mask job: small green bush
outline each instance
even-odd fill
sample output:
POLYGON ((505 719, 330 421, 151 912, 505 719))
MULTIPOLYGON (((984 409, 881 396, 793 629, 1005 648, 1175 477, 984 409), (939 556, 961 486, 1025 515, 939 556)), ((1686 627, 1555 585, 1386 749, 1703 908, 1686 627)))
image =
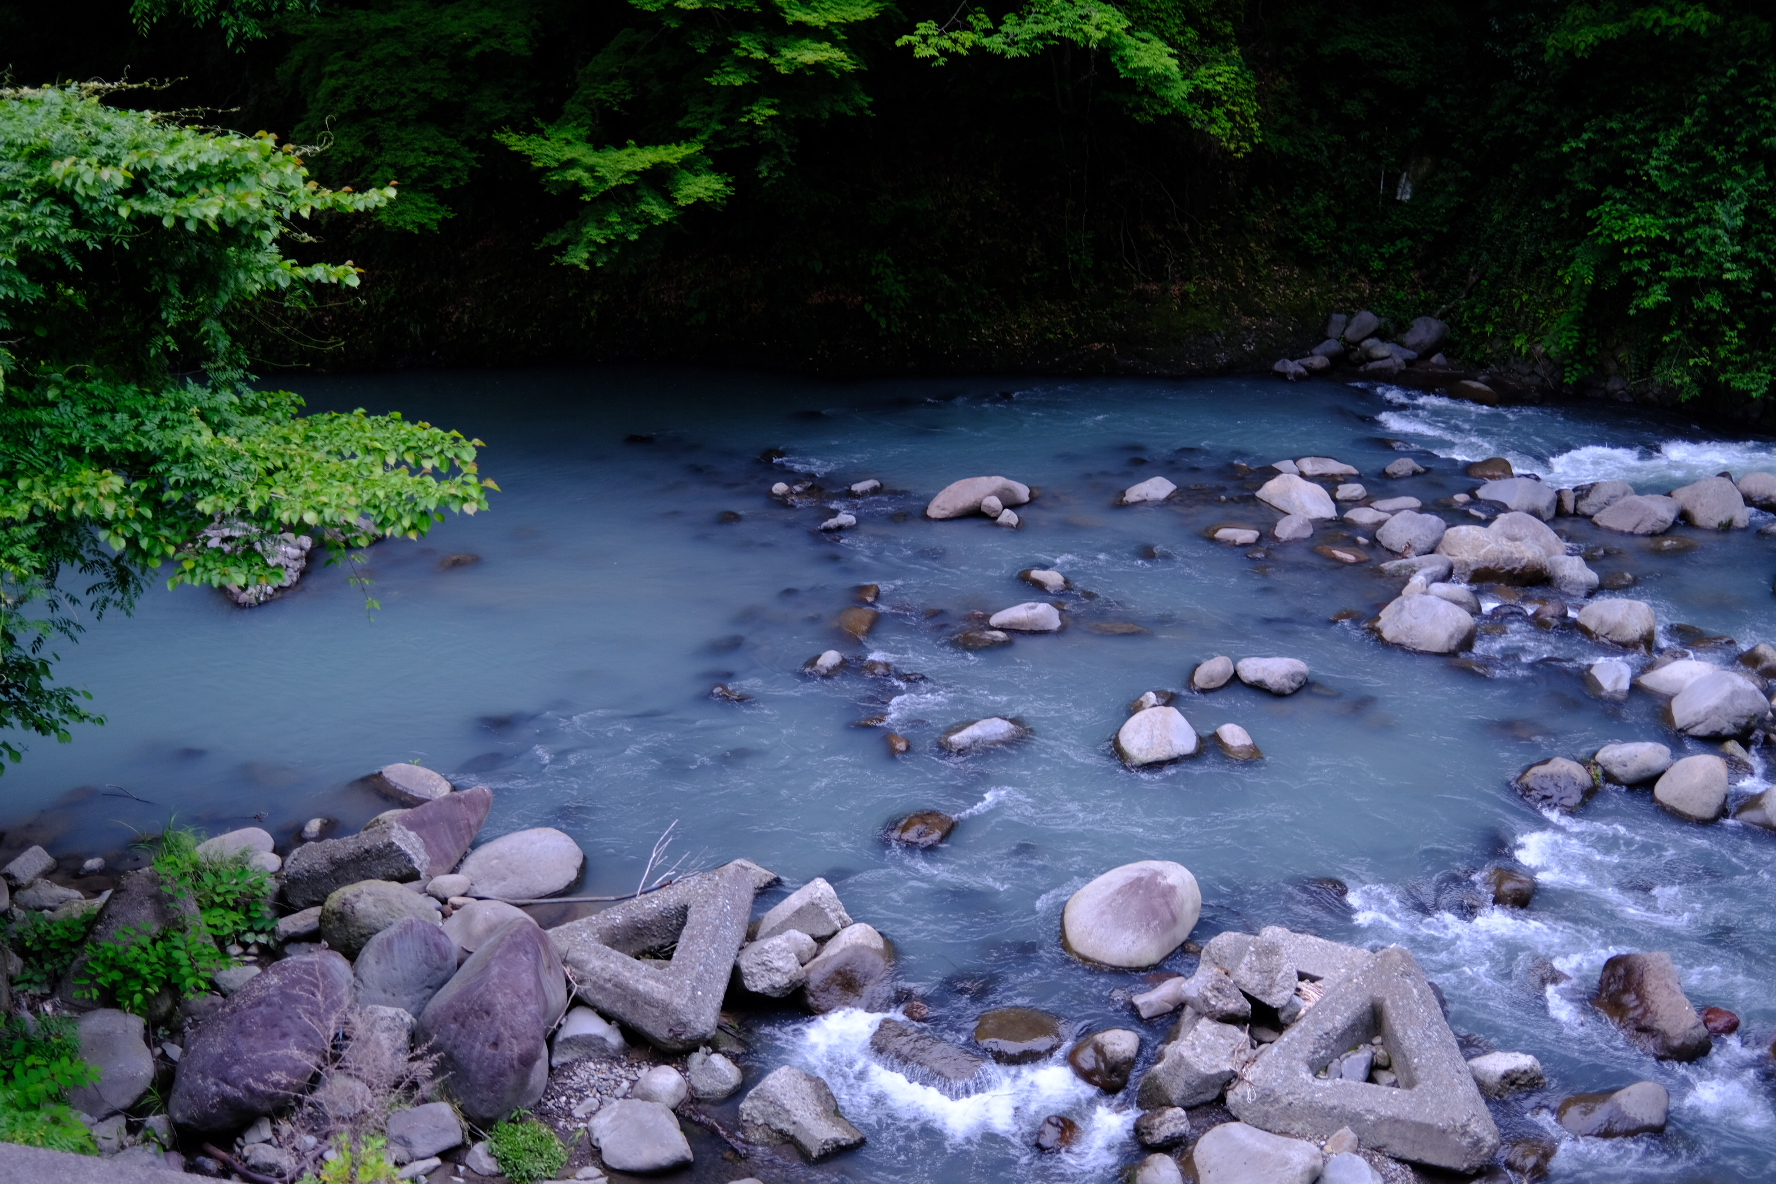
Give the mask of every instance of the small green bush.
POLYGON ((552 1129, 539 1121, 520 1116, 495 1125, 489 1133, 490 1149, 502 1172, 516 1184, 532 1184, 536 1181, 553 1179, 568 1162, 569 1152, 552 1129))
POLYGON ((212 984, 214 974, 232 964, 199 925, 186 929, 172 926, 158 933, 126 926, 111 940, 91 945, 80 986, 92 998, 112 997, 118 1007, 143 1016, 154 999, 167 989, 182 997, 206 991, 212 984))
POLYGON ((72 1153, 96 1156, 99 1152, 90 1132, 67 1105, 55 1102, 39 1105, 28 1104, 16 1091, 0 1088, 0 1142, 16 1143, 72 1153))
POLYGON ((23 960, 23 969, 14 981, 15 988, 28 993, 47 993, 66 971, 84 943, 95 919, 97 910, 89 910, 55 920, 44 913, 25 911, 22 916, 6 922, 5 941, 23 960))
POLYGON ((209 935, 221 944, 269 941, 276 930, 276 917, 269 904, 276 890, 271 875, 248 865, 246 852, 218 858, 200 856, 197 849, 201 838, 189 829, 170 827, 161 838, 153 866, 160 875, 165 892, 193 902, 209 935))
POLYGON ((336 1157, 323 1163, 316 1173, 305 1174, 297 1184, 399 1184, 398 1168, 387 1156, 385 1138, 370 1136, 355 1144, 343 1133, 335 1141, 336 1157))
POLYGON ((9 1093, 17 1106, 28 1108, 63 1101, 69 1088, 92 1084, 98 1080, 95 1070, 81 1059, 77 1025, 73 1019, 65 1017, 41 1017, 31 1021, 19 1016, 8 1016, 0 1026, 0 1088, 9 1093))

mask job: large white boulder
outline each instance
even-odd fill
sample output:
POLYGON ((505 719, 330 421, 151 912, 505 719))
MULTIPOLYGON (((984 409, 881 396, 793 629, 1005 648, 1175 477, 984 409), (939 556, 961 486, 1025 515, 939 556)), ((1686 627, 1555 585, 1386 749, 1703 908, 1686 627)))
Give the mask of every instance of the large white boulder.
POLYGON ((1200 1184, 1314 1184, 1326 1164, 1320 1149, 1308 1141, 1271 1134, 1241 1122, 1216 1125, 1199 1139, 1192 1152, 1200 1184))
POLYGON ((1060 612, 1053 604, 1045 602, 1025 602, 999 611, 991 616, 988 623, 992 628, 1026 632, 1052 632, 1060 630, 1063 624, 1060 612))
POLYGON ((554 828, 543 827, 524 830, 501 836, 471 851, 457 871, 470 878, 474 895, 506 900, 536 899, 553 895, 570 885, 579 876, 585 855, 571 837, 554 828))
POLYGON ((1115 967, 1138 968, 1157 965, 1188 938, 1201 912, 1201 893, 1194 876, 1183 866, 1172 861, 1145 860, 1114 868, 1084 886, 1070 898, 1063 912, 1063 935, 1068 950, 1090 961, 1115 967))
POLYGON ((1298 659, 1282 657, 1255 657, 1238 660, 1234 671, 1241 682, 1280 696, 1292 694, 1305 685, 1310 671, 1306 663, 1298 659))
POLYGON ((1591 602, 1581 609, 1577 617, 1577 624, 1581 632, 1591 638, 1624 647, 1650 649, 1654 643, 1656 631, 1656 617, 1653 609, 1646 602, 1622 598, 1613 598, 1591 602))
POLYGON ((1169 706, 1153 706, 1132 715, 1120 728, 1115 739, 1115 750, 1126 765, 1136 767, 1167 762, 1194 755, 1199 749, 1199 738, 1193 726, 1177 709, 1169 706))
POLYGON ((1660 776, 1654 787, 1654 798, 1661 806, 1680 817, 1696 822, 1712 822, 1723 813, 1728 792, 1729 777, 1726 762, 1720 757, 1710 754, 1697 754, 1676 761, 1660 776))
POLYGON ((1376 629, 1383 640, 1403 648, 1428 653, 1449 653, 1471 648, 1476 634, 1476 621, 1467 611, 1439 595, 1404 595, 1386 605, 1378 619, 1376 629))
POLYGON ((933 498, 926 509, 926 516, 933 519, 952 519, 980 512, 983 500, 989 497, 997 497, 1002 506, 1022 505, 1030 500, 1029 486, 1002 476, 985 476, 962 479, 948 485, 933 498))
POLYGON ((1702 738, 1740 737, 1771 716, 1771 708, 1759 689, 1745 677, 1728 671, 1718 671, 1691 682, 1671 700, 1668 708, 1672 725, 1685 734, 1702 738))
POLYGON ((1255 493, 1259 500, 1286 515, 1297 515, 1310 519, 1335 519, 1338 514, 1334 501, 1325 489, 1296 475, 1284 473, 1267 482, 1255 493))
POLYGON ((1121 499, 1123 504, 1128 505, 1163 502, 1175 492, 1178 486, 1163 476, 1155 476, 1125 489, 1121 499))
POLYGON ((1638 535, 1656 535, 1669 528, 1676 519, 1680 506, 1673 498, 1654 495, 1629 495, 1614 501, 1592 517, 1593 523, 1599 527, 1617 532, 1638 535))
POLYGON ((1443 538, 1447 528, 1443 520, 1434 514, 1421 513, 1413 508, 1394 513, 1377 531, 1375 537, 1379 544, 1391 551, 1404 554, 1427 555, 1435 551, 1443 538))
POLYGON ((1681 516, 1692 525, 1704 529, 1724 530, 1745 528, 1748 524, 1749 513, 1743 497, 1733 481, 1725 477, 1715 476, 1672 490, 1670 497, 1679 504, 1681 516))

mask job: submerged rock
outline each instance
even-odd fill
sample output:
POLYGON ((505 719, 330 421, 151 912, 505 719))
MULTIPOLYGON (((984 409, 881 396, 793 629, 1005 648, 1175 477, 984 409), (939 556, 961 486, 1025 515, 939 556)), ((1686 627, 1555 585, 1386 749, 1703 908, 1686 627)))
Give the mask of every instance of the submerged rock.
POLYGON ((1583 765, 1564 757, 1554 757, 1531 766, 1516 779, 1517 790, 1531 805, 1541 808, 1571 811, 1576 809, 1596 791, 1595 779, 1583 765))
POLYGON ((1042 1059, 1057 1050, 1063 1043, 1060 1017, 1039 1009, 1024 1007, 1005 1007, 987 1011, 978 1017, 974 1030, 974 1041, 995 1060, 1007 1064, 1023 1064, 1042 1059))
POLYGON ((1201 912, 1201 894, 1194 876, 1179 863, 1149 860, 1116 867, 1083 887, 1070 898, 1063 912, 1063 937, 1067 948, 1078 957, 1106 965, 1133 968, 1156 965, 1187 939, 1201 912))
POLYGON ((935 810, 922 810, 902 818, 891 824, 888 830, 888 841, 894 845, 923 849, 937 846, 951 834, 956 824, 956 818, 935 810))
POLYGON ((1427 471, 1424 467, 1414 460, 1408 457, 1400 457, 1383 468, 1383 476, 1398 479, 1417 475, 1427 471))
POLYGON ((1558 1120, 1563 1127, 1575 1135, 1610 1138, 1659 1133, 1665 1129, 1669 1108, 1669 1094, 1659 1083, 1643 1081, 1613 1092, 1574 1095, 1563 1101, 1558 1109, 1558 1120))
POLYGON ((915 1076, 925 1076, 946 1087, 960 1086, 973 1082, 986 1066, 986 1062, 972 1053, 949 1042, 920 1026, 890 1018, 880 1022, 870 1040, 870 1049, 897 1068, 912 1070, 915 1076))

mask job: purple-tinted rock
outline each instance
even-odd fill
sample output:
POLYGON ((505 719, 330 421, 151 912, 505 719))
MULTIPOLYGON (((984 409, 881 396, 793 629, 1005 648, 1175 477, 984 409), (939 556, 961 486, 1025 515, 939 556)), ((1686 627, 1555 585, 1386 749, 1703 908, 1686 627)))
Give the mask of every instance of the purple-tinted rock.
POLYGON ((490 813, 493 795, 486 786, 478 786, 468 790, 440 797, 403 814, 395 824, 418 836, 425 846, 429 862, 421 877, 426 880, 452 872, 462 860, 490 813))
POLYGON ((417 917, 408 917, 374 935, 364 946, 354 965, 354 990, 359 1004, 397 1007, 417 1017, 434 996, 454 975, 457 969, 457 945, 441 926, 417 917))

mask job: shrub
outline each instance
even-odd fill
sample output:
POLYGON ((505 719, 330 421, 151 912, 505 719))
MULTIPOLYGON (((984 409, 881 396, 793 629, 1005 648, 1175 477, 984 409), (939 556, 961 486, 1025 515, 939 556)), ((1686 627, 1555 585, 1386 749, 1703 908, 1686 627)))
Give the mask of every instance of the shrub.
POLYGON ((19 990, 32 993, 47 993, 70 965, 84 943, 96 916, 96 910, 90 910, 54 920, 45 913, 28 912, 6 923, 5 942, 22 957, 24 967, 13 983, 19 990))
POLYGON ((335 1140, 336 1157, 320 1165, 318 1172, 304 1175, 297 1184, 399 1184, 398 1168, 387 1156, 385 1139, 371 1135, 356 1142, 342 1135, 335 1140))
POLYGON ((206 857, 198 854, 199 835, 188 829, 170 827, 161 838, 154 865, 168 894, 193 901, 209 934, 220 943, 270 941, 277 921, 268 903, 276 891, 271 875, 248 865, 246 852, 220 857, 206 857))
POLYGON ((142 1016, 161 991, 170 990, 182 997, 203 992, 212 984, 213 975, 233 961, 221 952, 199 924, 188 928, 170 927, 158 933, 132 927, 123 928, 113 939, 92 945, 80 985, 92 997, 113 997, 118 1007, 142 1016))
POLYGON ((533 1119, 518 1117, 495 1125, 489 1134, 490 1149, 502 1172, 516 1184, 532 1184, 536 1181, 554 1178, 567 1163, 569 1156, 568 1150, 550 1127, 533 1119))
POLYGON ((99 1152, 88 1130, 65 1103, 66 1089, 96 1082, 97 1072, 80 1058, 76 1022, 64 1017, 45 1017, 32 1020, 12 1015, 0 1023, 0 1142, 11 1142, 94 1156, 99 1152))
POLYGON ((12 1090, 0 1089, 0 1142, 15 1143, 86 1155, 98 1155, 98 1149, 88 1129, 67 1105, 59 1103, 50 1103, 39 1106, 28 1105, 12 1090))

